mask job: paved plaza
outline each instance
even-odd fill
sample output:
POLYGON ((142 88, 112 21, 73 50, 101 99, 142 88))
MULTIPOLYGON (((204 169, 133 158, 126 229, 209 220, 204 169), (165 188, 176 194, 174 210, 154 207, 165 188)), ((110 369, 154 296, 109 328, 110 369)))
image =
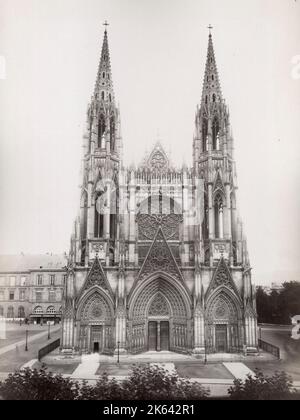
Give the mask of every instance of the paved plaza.
MULTIPOLYGON (((278 361, 273 356, 261 352, 259 357, 227 354, 207 355, 207 363, 191 355, 190 356, 168 352, 148 352, 136 355, 121 355, 118 362, 117 355, 113 356, 94 354, 70 357, 60 355, 58 349, 45 357, 42 362, 46 364, 49 371, 79 380, 87 380, 91 383, 95 383, 99 376, 106 372, 111 377, 121 380, 128 376, 133 365, 157 365, 170 373, 176 373, 181 377, 189 378, 210 389, 212 397, 225 396, 229 387, 233 384, 234 379, 245 379, 248 374, 252 374, 258 368, 268 375, 272 375, 276 371, 284 370, 293 377, 295 386, 300 387, 299 341, 290 340, 289 329, 280 327, 263 327, 261 333, 264 340, 279 346, 281 350, 282 360, 278 361)), ((60 337, 60 326, 51 326, 51 339, 48 340, 48 326, 20 326, 12 323, 7 330, 6 340, 0 340, 0 380, 5 378, 10 372, 27 367, 39 369, 43 364, 37 360, 38 350, 50 342, 60 337), (25 332, 28 328, 28 351, 25 351, 25 332)))

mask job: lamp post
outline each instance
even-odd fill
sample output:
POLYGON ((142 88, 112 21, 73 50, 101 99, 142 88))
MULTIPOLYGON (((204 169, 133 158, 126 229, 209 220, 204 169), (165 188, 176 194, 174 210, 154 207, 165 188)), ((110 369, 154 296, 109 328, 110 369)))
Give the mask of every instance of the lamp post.
POLYGON ((206 365, 207 361, 207 356, 206 345, 207 347, 206 338, 204 341, 204 362, 206 365))
POLYGON ((48 321, 48 339, 49 341, 51 337, 50 336, 50 321, 48 321))
POLYGON ((25 351, 28 351, 28 331, 26 328, 26 332, 25 347, 25 351))
POLYGON ((119 365, 120 359, 120 341, 118 341, 117 344, 117 362, 119 365))
POLYGON ((259 327, 259 336, 260 342, 262 339, 262 329, 263 328, 259 327))

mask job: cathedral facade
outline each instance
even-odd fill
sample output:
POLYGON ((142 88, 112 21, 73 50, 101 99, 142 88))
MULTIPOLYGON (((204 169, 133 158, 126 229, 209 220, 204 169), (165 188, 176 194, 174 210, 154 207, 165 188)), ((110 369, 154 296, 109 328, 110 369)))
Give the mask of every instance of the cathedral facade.
POLYGON ((196 111, 192 167, 175 168, 161 144, 157 143, 138 167, 125 167, 123 161, 123 145, 120 127, 120 114, 114 96, 107 29, 105 30, 101 56, 94 92, 87 113, 87 127, 84 140, 83 177, 81 192, 80 213, 74 225, 63 300, 62 352, 83 353, 95 352, 111 354, 169 350, 175 352, 195 354, 257 352, 257 323, 255 291, 251 281, 251 270, 242 223, 237 210, 237 182, 233 141, 228 108, 222 96, 211 33, 209 39, 202 97, 196 111))

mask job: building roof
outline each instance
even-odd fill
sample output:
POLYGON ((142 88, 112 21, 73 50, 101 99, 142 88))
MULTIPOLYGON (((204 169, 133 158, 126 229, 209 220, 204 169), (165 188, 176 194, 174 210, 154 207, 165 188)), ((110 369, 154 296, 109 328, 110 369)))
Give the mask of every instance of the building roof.
POLYGON ((21 254, 19 255, 0 255, 0 273, 12 272, 23 272, 37 270, 59 270, 67 265, 67 257, 63 254, 55 254, 33 255, 29 255, 21 254))

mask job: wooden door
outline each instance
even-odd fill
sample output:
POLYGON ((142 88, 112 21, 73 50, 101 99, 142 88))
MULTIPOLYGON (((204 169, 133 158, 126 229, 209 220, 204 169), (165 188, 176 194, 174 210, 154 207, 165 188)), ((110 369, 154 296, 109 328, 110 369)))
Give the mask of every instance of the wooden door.
POLYGON ((155 321, 149 321, 148 328, 148 349, 151 351, 156 351, 157 349, 157 322, 155 321))
POLYGON ((160 324, 160 348, 163 352, 163 350, 168 351, 169 349, 169 321, 161 321, 160 324))

